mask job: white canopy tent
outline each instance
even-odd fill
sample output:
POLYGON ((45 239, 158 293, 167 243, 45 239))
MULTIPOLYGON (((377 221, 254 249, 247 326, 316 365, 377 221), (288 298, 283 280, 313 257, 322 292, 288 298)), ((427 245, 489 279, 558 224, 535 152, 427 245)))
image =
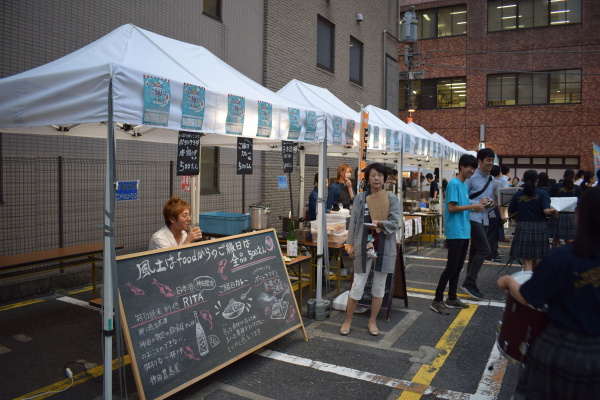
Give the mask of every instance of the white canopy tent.
MULTIPOLYGON (((116 267, 114 241, 115 180, 115 155, 116 139, 141 140, 177 144, 177 132, 181 130, 208 133, 201 143, 224 146, 235 146, 238 137, 257 138, 254 150, 267 149, 282 140, 309 142, 323 142, 325 138, 325 115, 321 110, 299 105, 274 93, 248 78, 202 47, 174 40, 139 28, 130 24, 121 27, 81 49, 40 67, 0 80, 0 132, 39 133, 107 138, 107 164, 105 187, 104 233, 103 327, 105 332, 104 366, 111 365, 113 322, 112 313, 116 292, 113 282, 116 267)), ((104 398, 112 398, 112 375, 104 374, 104 398)))

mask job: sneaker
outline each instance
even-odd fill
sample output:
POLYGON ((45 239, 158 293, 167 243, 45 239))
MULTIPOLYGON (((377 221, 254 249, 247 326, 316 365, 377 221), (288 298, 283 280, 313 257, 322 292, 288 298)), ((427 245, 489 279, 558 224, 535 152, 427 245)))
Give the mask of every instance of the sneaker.
POLYGON ((483 299, 484 295, 475 287, 462 285, 461 287, 462 291, 474 298, 479 299, 483 299))
POLYGON ((445 302, 446 307, 451 308, 469 308, 469 305, 463 302, 459 299, 457 297, 457 299, 450 300, 452 299, 447 299, 445 302))
POLYGON ((347 277, 348 275, 347 269, 343 268, 340 271, 340 276, 343 277, 347 277))
POLYGON ((431 311, 432 310, 437 313, 443 315, 449 315, 450 313, 448 309, 444 303, 440 301, 435 301, 430 304, 431 311))

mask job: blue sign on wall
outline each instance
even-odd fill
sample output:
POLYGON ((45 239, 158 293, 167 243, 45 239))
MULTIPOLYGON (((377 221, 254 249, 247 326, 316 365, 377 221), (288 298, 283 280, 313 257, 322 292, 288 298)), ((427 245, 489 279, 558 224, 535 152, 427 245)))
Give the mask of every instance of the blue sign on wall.
POLYGON ((138 192, 139 180, 137 181, 118 181, 116 188, 116 201, 138 200, 138 192))
POLYGON ((281 189, 287 189, 288 187, 288 181, 287 176, 278 176, 278 188, 281 189))

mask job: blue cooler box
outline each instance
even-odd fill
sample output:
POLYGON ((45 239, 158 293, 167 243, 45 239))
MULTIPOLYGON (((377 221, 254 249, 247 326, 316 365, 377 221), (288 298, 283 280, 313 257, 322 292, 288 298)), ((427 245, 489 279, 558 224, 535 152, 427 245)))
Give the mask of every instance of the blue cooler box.
POLYGON ((209 212, 200 214, 200 227, 203 232, 224 235, 234 235, 242 233, 245 230, 249 229, 250 223, 250 216, 245 214, 221 212, 209 212))

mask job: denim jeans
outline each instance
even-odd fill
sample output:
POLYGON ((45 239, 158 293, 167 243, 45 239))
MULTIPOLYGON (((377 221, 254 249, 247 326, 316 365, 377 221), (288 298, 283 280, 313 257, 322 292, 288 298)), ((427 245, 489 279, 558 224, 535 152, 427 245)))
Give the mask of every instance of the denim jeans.
POLYGON ((463 267, 469 245, 469 239, 447 239, 448 253, 446 266, 440 277, 436 292, 434 302, 443 301, 443 293, 446 286, 449 282, 448 299, 453 300, 457 298, 457 290, 459 277, 463 267))
POLYGON ((464 283, 465 286, 476 286, 477 278, 479 272, 486 258, 490 255, 491 249, 488 237, 490 236, 489 231, 497 228, 495 224, 492 226, 485 226, 478 222, 470 221, 471 225, 471 244, 469 252, 469 258, 466 277, 464 283))

